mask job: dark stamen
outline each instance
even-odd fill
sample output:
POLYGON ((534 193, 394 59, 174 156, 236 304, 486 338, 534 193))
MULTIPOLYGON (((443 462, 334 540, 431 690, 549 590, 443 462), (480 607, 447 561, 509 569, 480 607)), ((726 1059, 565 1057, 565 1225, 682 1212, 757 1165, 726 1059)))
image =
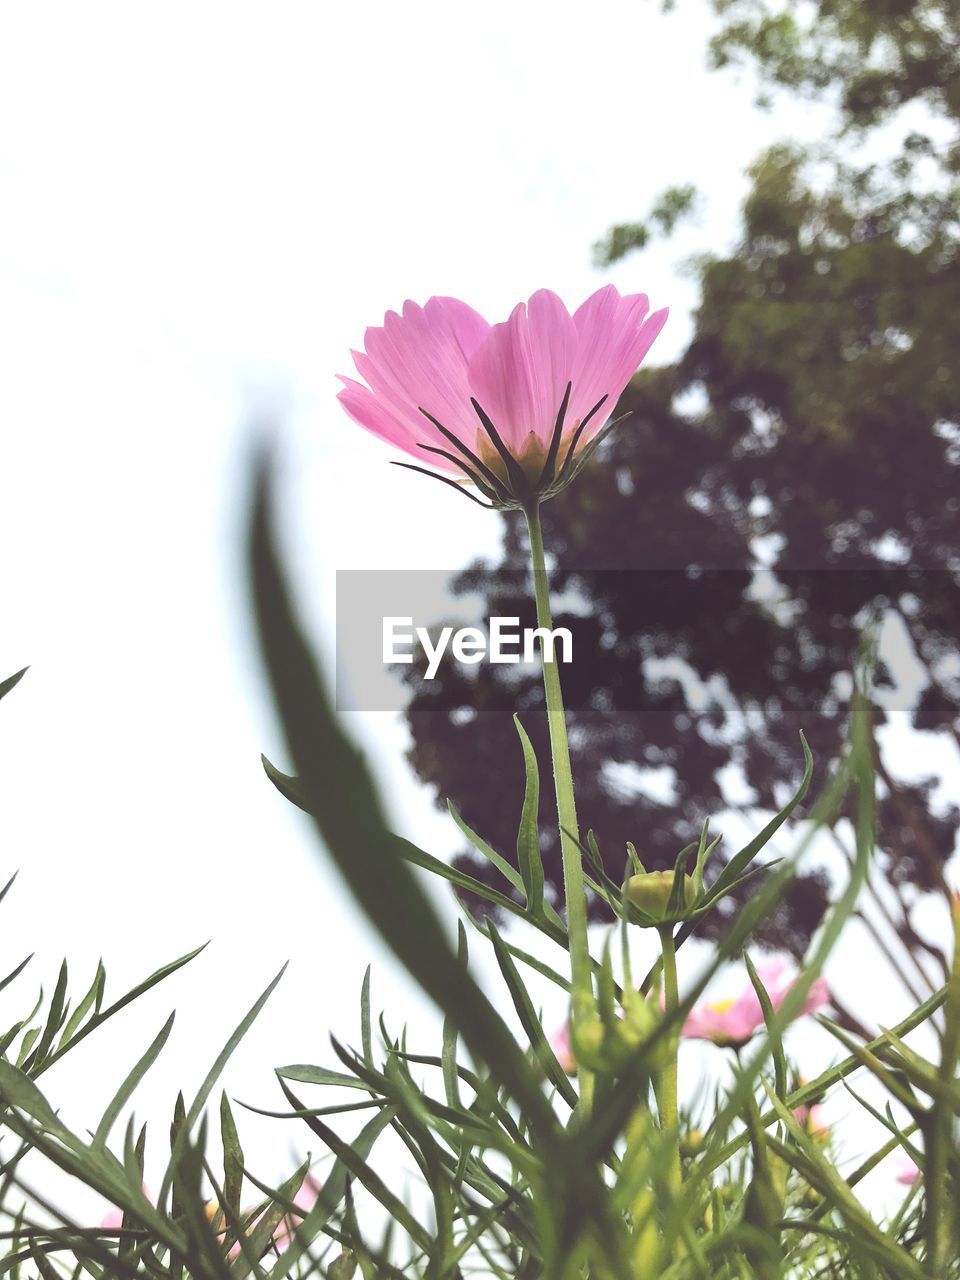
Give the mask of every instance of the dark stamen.
POLYGON ((565 478, 571 465, 577 445, 584 430, 592 418, 600 409, 609 397, 606 393, 593 407, 582 420, 574 435, 568 448, 558 478, 558 483, 565 478))
MULTIPOLYGON (((509 492, 503 485, 502 481, 483 463, 481 459, 431 414, 420 406, 419 411, 437 428, 446 439, 450 441, 487 480, 489 484, 503 500, 507 500, 510 496, 509 492)), ((420 445, 420 447, 429 448, 429 446, 420 445)))
POLYGON ((455 480, 418 466, 397 461, 392 461, 391 464, 411 470, 449 485, 459 493, 475 503, 485 509, 494 509, 492 504, 484 503, 455 480))
POLYGON ((510 480, 514 487, 516 497, 522 497, 529 486, 527 477, 523 469, 506 447, 494 425, 477 400, 471 396, 471 402, 484 428, 504 462, 510 480))
POLYGON ((565 417, 568 406, 572 388, 572 383, 568 382, 558 413, 548 452, 540 478, 538 487, 542 488, 552 480, 565 417))

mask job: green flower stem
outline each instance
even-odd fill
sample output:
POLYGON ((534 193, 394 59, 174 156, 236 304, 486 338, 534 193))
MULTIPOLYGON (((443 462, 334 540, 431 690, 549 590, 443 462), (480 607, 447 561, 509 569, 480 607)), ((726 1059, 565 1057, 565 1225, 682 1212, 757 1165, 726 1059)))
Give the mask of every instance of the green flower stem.
MULTIPOLYGON (((668 1174, 668 1180, 672 1191, 678 1191, 682 1182, 679 1148, 678 1072, 679 1027, 671 1033, 669 1040, 669 1054, 665 1065, 659 1075, 656 1091, 662 1132, 670 1139, 672 1144, 668 1174)), ((662 952, 662 965, 666 1016, 670 1017, 679 1006, 679 999, 675 944, 672 925, 666 924, 659 927, 662 952)))
MULTIPOLYGON (((565 901, 570 951, 573 1016, 575 1021, 585 1020, 595 1014, 595 1008, 587 932, 587 911, 571 765, 558 665, 552 654, 548 657, 541 641, 541 651, 561 845, 565 901)), ((538 504, 534 502, 525 509, 529 533, 534 580, 538 627, 553 630, 547 573, 538 504)), ((590 1076, 580 1068, 581 1097, 586 1105, 591 1093, 590 1076)))

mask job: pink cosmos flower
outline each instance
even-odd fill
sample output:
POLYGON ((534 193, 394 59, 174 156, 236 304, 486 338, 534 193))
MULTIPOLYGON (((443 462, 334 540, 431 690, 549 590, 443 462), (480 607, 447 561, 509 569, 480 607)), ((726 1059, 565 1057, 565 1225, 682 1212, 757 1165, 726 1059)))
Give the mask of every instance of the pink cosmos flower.
POLYGON ((901 1184, 911 1186, 915 1183, 920 1176, 920 1169, 912 1160, 904 1159, 896 1176, 896 1181, 901 1184))
MULTIPOLYGON (((296 1215, 290 1214, 284 1216, 274 1231, 272 1237, 272 1243, 279 1251, 285 1248, 292 1238, 302 1220, 314 1205, 322 1189, 322 1184, 308 1173, 291 1203, 300 1212, 296 1215)), ((218 1237, 223 1238, 226 1234, 219 1204, 214 1199, 205 1206, 207 1216, 211 1223, 219 1223, 218 1237)), ((122 1227, 123 1211, 115 1208, 105 1216, 100 1225, 102 1230, 118 1230, 122 1227)), ((228 1251, 228 1259, 235 1259, 241 1252, 241 1245, 235 1241, 228 1251)), ((246 1227, 246 1235, 251 1234, 260 1220, 261 1214, 246 1227)), ((244 1208, 241 1212, 241 1219, 246 1223, 252 1211, 244 1208)), ((150 1194, 144 1186, 144 1195, 150 1200, 150 1194)))
MULTIPOLYGON (((685 1038, 708 1039, 719 1045, 737 1047, 745 1043, 756 1031, 764 1026, 763 1010, 753 985, 749 984, 738 998, 698 1006, 691 1011, 683 1025, 682 1034, 685 1038)), ((760 967, 758 971, 761 983, 767 992, 774 1010, 778 1009, 796 980, 787 976, 783 962, 774 961, 760 967)), ((798 1016, 813 1012, 829 1003, 829 990, 824 978, 818 978, 812 985, 798 1016)))
POLYGON ((571 316, 559 296, 544 288, 516 306, 507 321, 492 326, 464 302, 448 297, 432 297, 423 307, 407 300, 401 314, 388 312, 381 327, 367 328, 363 350, 351 353, 363 383, 347 377, 338 398, 350 417, 379 437, 447 474, 436 477, 459 487, 468 480, 496 507, 522 506, 560 491, 581 465, 623 391, 666 321, 667 309, 648 315, 649 303, 645 294, 623 296, 610 284, 590 296, 571 316))

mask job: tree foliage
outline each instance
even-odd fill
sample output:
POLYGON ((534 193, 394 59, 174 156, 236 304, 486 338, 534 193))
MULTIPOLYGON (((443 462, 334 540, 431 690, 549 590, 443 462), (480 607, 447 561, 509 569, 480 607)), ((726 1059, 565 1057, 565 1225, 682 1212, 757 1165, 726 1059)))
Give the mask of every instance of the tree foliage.
MULTIPOLYGON (((845 723, 843 691, 867 620, 880 620, 922 672, 923 688, 905 707, 915 728, 960 742, 960 594, 960 381, 956 361, 960 328, 959 12, 947 3, 828 2, 801 7, 730 0, 716 4, 725 25, 711 45, 715 63, 751 59, 771 90, 833 95, 838 107, 836 134, 813 149, 784 142, 756 159, 735 248, 697 261, 701 292, 691 344, 673 367, 641 372, 618 407, 629 416, 607 444, 607 459, 542 511, 546 534, 569 587, 590 601, 592 620, 578 624, 596 659, 573 677, 590 687, 567 688, 582 821, 594 827, 610 876, 622 876, 625 841, 632 840, 649 866, 667 867, 707 815, 729 808, 737 769, 757 806, 776 809, 779 781, 796 770, 798 728, 806 730, 821 768, 837 757, 845 723), (850 137, 884 128, 884 161, 865 164, 850 137), (775 573, 779 601, 759 591, 753 570, 764 563, 775 573), (636 767, 669 781, 672 794, 642 786, 636 767), (914 103, 909 130, 896 109, 914 103)), ((496 763, 520 751, 506 707, 518 705, 496 667, 471 680, 446 671, 443 697, 418 684, 409 709, 414 767, 502 852, 510 849, 515 798, 500 795, 496 763)), ((937 780, 900 778, 881 750, 877 765, 884 787, 878 818, 882 870, 901 896, 892 922, 906 943, 919 947, 909 913, 915 889, 939 890, 960 818, 956 805, 934 803, 937 780)), ((830 891, 824 876, 799 877, 764 932, 766 943, 800 952, 821 917, 830 891)), ((610 262, 672 227, 694 198, 682 190, 666 194, 646 221, 613 228, 596 252, 610 262)), ((467 576, 463 585, 487 585, 489 613, 524 614, 516 580, 467 576)), ((522 527, 507 518, 502 568, 516 569, 524 560, 522 527)), ((557 891, 559 852, 545 827, 546 873, 557 891)), ((538 752, 546 749, 546 727, 526 710, 524 722, 538 752)), ((533 680, 519 692, 521 708, 540 705, 533 680)), ((460 864, 483 876, 472 854, 460 864)), ((891 690, 904 671, 886 673, 891 690)), ((715 932, 729 923, 718 911, 715 932)))

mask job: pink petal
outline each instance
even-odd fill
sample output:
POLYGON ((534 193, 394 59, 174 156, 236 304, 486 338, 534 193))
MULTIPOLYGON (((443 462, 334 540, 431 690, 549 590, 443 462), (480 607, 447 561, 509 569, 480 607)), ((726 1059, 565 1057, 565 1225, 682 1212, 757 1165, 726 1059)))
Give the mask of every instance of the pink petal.
POLYGON ((573 322, 560 298, 549 290, 539 290, 525 303, 518 303, 507 322, 495 325, 473 355, 469 369, 469 379, 473 393, 508 446, 519 450, 531 434, 543 443, 549 442, 566 385, 571 378, 577 339, 573 322))
MULTIPOLYGON (((119 1230, 122 1226, 124 1211, 115 1207, 105 1216, 100 1224, 101 1229, 106 1230, 119 1230)), ((144 1197, 148 1202, 152 1203, 152 1197, 150 1192, 144 1183, 141 1188, 144 1197)))
POLYGON ((322 1184, 308 1173, 292 1202, 294 1206, 303 1211, 301 1215, 286 1215, 281 1221, 273 1235, 274 1242, 279 1245, 284 1245, 290 1240, 308 1212, 312 1209, 322 1190, 322 1184))
POLYGON ((801 1011, 802 1014, 812 1013, 830 1003, 830 993, 828 985, 824 978, 818 977, 813 983, 808 993, 801 1011))
POLYGON ((573 386, 569 415, 571 424, 582 419, 604 395, 608 397, 601 411, 592 419, 581 440, 582 445, 597 433, 612 413, 623 391, 665 323, 669 312, 665 309, 647 317, 649 305, 646 295, 638 294, 622 297, 613 285, 608 285, 591 295, 574 314, 573 322, 577 332, 577 350, 571 373, 573 386))
POLYGON ((757 973, 764 988, 773 999, 776 992, 781 991, 780 999, 791 984, 792 980, 789 976, 787 965, 780 959, 772 959, 761 963, 757 968, 757 973))
POLYGON ((698 1006, 691 1010, 684 1022, 681 1033, 684 1038, 712 1039, 714 1028, 705 1006, 698 1006))
MULTIPOLYGON (((447 448, 451 446, 419 411, 422 406, 471 448, 480 425, 471 406, 467 369, 471 356, 490 331, 487 322, 468 305, 453 298, 434 297, 423 308, 410 301, 404 304, 402 316, 388 311, 382 327, 371 327, 365 333, 365 353, 354 353, 355 364, 384 413, 397 425, 406 426, 411 443, 420 440, 447 448)), ((433 464, 437 455, 425 455, 424 460, 433 464)))
POLYGON ((826 1137, 829 1132, 829 1126, 823 1118, 823 1109, 819 1104, 815 1104, 811 1107, 801 1106, 793 1110, 793 1114, 799 1125, 807 1131, 812 1137, 826 1137))
POLYGON ((564 1072, 569 1075, 575 1075, 577 1071, 577 1064, 572 1052, 570 1037, 569 1024, 565 1023, 562 1027, 552 1033, 549 1039, 549 1044, 559 1064, 564 1072))
POLYGON ((684 1023, 682 1030, 682 1037, 706 1039, 720 1043, 730 1042, 737 1043, 749 1039, 757 1025, 754 1018, 737 1009, 736 1004, 725 1010, 719 1010, 708 1004, 703 1004, 691 1011, 684 1023))
POLYGON ((417 456, 423 464, 442 465, 453 471, 453 465, 434 455, 426 455, 417 445, 425 436, 423 429, 415 431, 406 414, 398 415, 392 411, 365 386, 357 381, 341 376, 345 388, 338 393, 337 399, 353 420, 386 442, 417 456))

